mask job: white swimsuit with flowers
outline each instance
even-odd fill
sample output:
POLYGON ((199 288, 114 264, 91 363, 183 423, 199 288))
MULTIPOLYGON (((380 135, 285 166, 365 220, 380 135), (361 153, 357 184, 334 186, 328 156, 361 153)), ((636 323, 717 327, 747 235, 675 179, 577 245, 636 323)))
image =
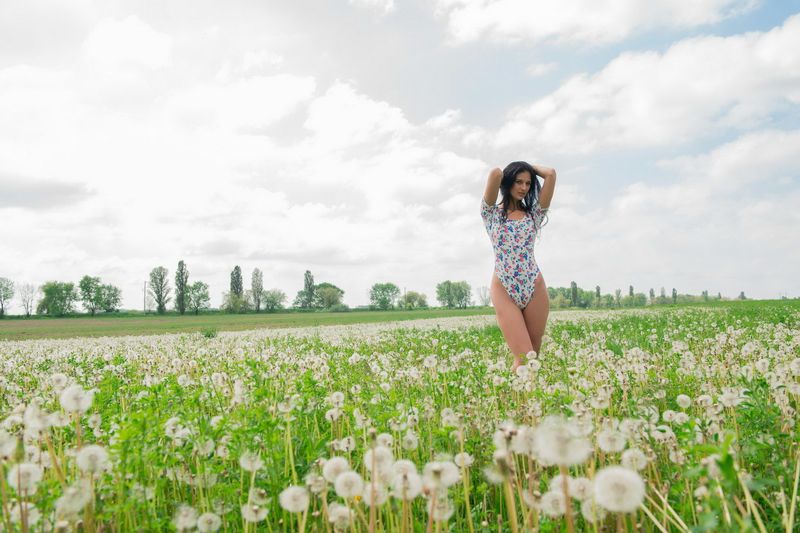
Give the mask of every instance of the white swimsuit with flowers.
POLYGON ((549 209, 542 208, 537 201, 534 205, 532 211, 520 219, 507 219, 501 222, 502 206, 498 205, 490 206, 482 197, 481 202, 481 216, 493 246, 495 255, 495 272, 499 280, 520 309, 525 309, 534 293, 534 282, 540 271, 534 257, 534 244, 536 236, 540 232, 543 220, 549 209))

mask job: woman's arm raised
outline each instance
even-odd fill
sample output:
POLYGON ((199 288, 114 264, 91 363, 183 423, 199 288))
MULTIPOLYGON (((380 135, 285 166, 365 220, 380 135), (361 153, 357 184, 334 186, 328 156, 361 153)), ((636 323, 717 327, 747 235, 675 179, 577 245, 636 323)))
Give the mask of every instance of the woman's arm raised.
POLYGON ((556 177, 556 173, 555 169, 538 165, 532 165, 537 175, 543 178, 544 182, 540 191, 538 201, 540 206, 544 209, 549 208, 554 192, 556 177))
POLYGON ((492 205, 496 203, 501 181, 502 181, 503 173, 500 168, 494 168, 489 175, 484 195, 484 199, 487 204, 492 205))

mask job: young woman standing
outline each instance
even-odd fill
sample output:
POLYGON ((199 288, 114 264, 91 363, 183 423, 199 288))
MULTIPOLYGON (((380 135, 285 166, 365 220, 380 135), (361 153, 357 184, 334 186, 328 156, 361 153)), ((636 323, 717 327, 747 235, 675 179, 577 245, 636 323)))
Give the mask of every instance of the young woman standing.
POLYGON ((544 280, 534 257, 534 243, 545 222, 555 187, 556 173, 554 169, 520 161, 511 163, 503 169, 495 168, 490 173, 481 205, 481 216, 493 246, 495 257, 495 266, 490 286, 490 296, 496 312, 497 321, 511 352, 514 356, 513 371, 523 363, 523 357, 532 352, 539 352, 549 312, 549 299, 544 280), (501 204, 495 205, 499 190, 503 194, 501 204), (541 186, 537 177, 541 177, 544 182, 541 186))

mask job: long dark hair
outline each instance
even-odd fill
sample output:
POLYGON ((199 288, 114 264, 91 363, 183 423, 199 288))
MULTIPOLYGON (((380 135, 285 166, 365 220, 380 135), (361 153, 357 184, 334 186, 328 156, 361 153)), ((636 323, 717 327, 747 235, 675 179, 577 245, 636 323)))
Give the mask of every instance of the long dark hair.
POLYGON ((507 165, 503 170, 503 175, 500 186, 502 194, 502 207, 501 220, 505 221, 507 217, 507 211, 511 204, 511 195, 510 191, 514 184, 517 176, 521 173, 526 171, 530 173, 531 179, 531 186, 527 194, 523 199, 521 203, 522 210, 528 215, 531 213, 534 203, 537 202, 541 186, 536 176, 536 172, 529 163, 522 161, 516 161, 507 165))

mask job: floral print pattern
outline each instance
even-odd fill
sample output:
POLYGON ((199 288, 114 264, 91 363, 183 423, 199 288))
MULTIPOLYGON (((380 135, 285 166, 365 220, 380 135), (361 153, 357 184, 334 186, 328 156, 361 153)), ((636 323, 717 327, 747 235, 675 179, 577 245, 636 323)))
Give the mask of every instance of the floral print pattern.
POLYGON ((549 210, 541 207, 537 201, 534 205, 532 211, 521 219, 511 219, 501 220, 502 207, 498 205, 489 205, 482 197, 481 202, 481 215, 486 230, 492 243, 495 255, 495 273, 507 292, 520 309, 525 309, 534 293, 534 282, 540 271, 534 257, 534 245, 536 236, 540 233, 543 221, 549 210))

